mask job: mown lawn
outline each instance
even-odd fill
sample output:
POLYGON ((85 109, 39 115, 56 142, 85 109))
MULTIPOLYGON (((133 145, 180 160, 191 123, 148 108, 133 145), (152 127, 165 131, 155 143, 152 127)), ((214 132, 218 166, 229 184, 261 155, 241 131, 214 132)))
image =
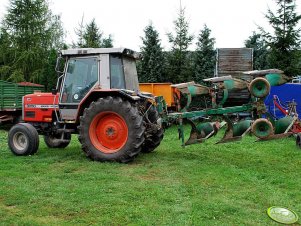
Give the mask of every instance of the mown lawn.
POLYGON ((275 205, 289 207, 301 215, 301 152, 295 145, 293 138, 263 142, 255 142, 255 137, 246 137, 241 142, 213 145, 219 138, 215 138, 203 144, 193 145, 182 149, 178 140, 176 128, 170 128, 165 134, 165 138, 155 153, 140 155, 132 164, 105 163, 93 162, 86 159, 75 136, 70 146, 62 150, 48 149, 42 140, 39 151, 35 156, 17 157, 11 154, 7 147, 7 131, 1 130, 0 135, 0 225, 85 225, 89 224, 102 225, 277 225, 266 214, 266 208, 275 205))

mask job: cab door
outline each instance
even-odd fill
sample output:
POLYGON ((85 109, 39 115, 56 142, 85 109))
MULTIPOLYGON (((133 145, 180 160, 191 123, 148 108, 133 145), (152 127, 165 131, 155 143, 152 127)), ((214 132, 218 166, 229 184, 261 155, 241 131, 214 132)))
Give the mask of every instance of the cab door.
POLYGON ((62 120, 75 120, 77 113, 78 106, 81 101, 94 86, 98 83, 99 79, 99 59, 96 55, 92 57, 73 57, 69 58, 65 72, 64 80, 61 88, 59 104, 60 112, 62 120))

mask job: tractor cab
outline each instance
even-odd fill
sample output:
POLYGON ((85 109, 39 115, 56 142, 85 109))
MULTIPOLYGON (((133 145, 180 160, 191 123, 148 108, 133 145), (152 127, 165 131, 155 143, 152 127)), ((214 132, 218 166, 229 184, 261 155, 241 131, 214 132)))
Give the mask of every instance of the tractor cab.
MULTIPOLYGON (((65 59, 65 66, 61 76, 58 82, 57 91, 58 89, 60 94, 59 99, 60 113, 63 120, 75 120, 78 111, 78 107, 90 92, 109 90, 127 90, 137 92, 139 89, 138 79, 136 67, 136 60, 140 55, 131 50, 123 48, 98 48, 96 49, 74 49, 61 51, 60 59, 65 59)), ((57 64, 60 64, 59 59, 57 64)))

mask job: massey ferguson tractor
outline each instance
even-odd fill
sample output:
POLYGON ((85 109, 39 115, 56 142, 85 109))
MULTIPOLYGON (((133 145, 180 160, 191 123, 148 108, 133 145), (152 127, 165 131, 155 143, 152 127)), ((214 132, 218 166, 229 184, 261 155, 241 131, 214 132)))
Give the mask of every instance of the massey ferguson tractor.
POLYGON ((58 58, 56 69, 59 75, 56 89, 49 93, 36 93, 24 96, 23 101, 22 118, 24 122, 17 124, 10 129, 8 136, 8 143, 11 150, 15 155, 32 155, 37 152, 39 145, 39 135, 43 135, 46 145, 51 148, 66 148, 71 141, 71 134, 77 134, 83 150, 87 157, 97 161, 114 161, 126 163, 130 161, 141 152, 151 152, 159 145, 163 137, 163 131, 158 113, 154 105, 156 101, 152 95, 140 94, 135 61, 140 55, 131 50, 123 48, 99 48, 97 49, 79 49, 63 50, 58 58), (64 71, 58 70, 65 61, 64 71))
POLYGON ((288 82, 289 78, 281 70, 273 69, 243 72, 241 78, 234 78, 230 75, 228 76, 209 78, 205 80, 211 86, 205 86, 191 82, 172 85, 172 93, 177 104, 177 112, 168 112, 166 102, 162 96, 155 97, 148 93, 140 93, 139 88, 135 61, 138 57, 138 54, 128 49, 120 48, 100 49, 84 49, 64 50, 58 59, 56 69, 59 75, 57 87, 52 93, 36 93, 23 96, 22 120, 26 123, 20 123, 12 127, 8 135, 8 141, 11 151, 17 155, 32 155, 37 152, 39 145, 39 134, 44 136, 45 143, 51 148, 65 148, 70 142, 72 134, 79 134, 79 140, 86 156, 97 161, 114 161, 126 163, 130 161, 141 152, 151 152, 159 145, 163 137, 163 131, 162 124, 166 125, 177 124, 180 139, 183 146, 204 142, 215 135, 225 124, 224 135, 218 143, 230 142, 239 140, 248 133, 252 133, 260 140, 266 140, 286 137, 292 135, 297 135, 297 145, 301 147, 301 122, 298 117, 295 102, 291 103, 283 118, 274 118, 265 105, 264 100, 269 95, 271 86, 278 86, 288 82), (245 90, 250 95, 248 102, 238 106, 224 107, 229 97, 229 91, 240 91, 245 90), (211 100, 207 107, 203 107, 192 110, 191 105, 200 103, 196 96, 211 100), (191 130, 188 140, 186 140, 184 131, 190 124, 191 130), (65 62, 64 70, 60 72, 59 67, 65 62), (246 113, 248 117, 240 117, 246 113), (250 79, 243 79, 246 75, 250 79))

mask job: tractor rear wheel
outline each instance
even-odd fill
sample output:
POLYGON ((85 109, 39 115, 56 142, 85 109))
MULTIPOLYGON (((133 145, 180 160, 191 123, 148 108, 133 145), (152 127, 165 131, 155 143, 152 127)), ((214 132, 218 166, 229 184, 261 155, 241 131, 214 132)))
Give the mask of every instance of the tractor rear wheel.
POLYGON ((8 134, 8 143, 9 147, 13 154, 20 156, 32 155, 36 153, 38 149, 39 145, 39 136, 37 131, 31 124, 25 123, 21 123, 14 125, 10 130, 8 134))
POLYGON ((67 147, 70 143, 71 139, 71 134, 69 133, 65 133, 64 136, 63 141, 61 138, 61 134, 54 135, 50 134, 48 135, 44 135, 44 140, 46 144, 49 148, 63 148, 67 147))
POLYGON ((144 117, 147 117, 146 124, 148 124, 148 120, 151 124, 151 127, 157 127, 155 128, 149 128, 147 127, 145 135, 145 141, 142 147, 142 152, 145 153, 149 153, 154 151, 160 144, 162 140, 164 135, 164 131, 163 127, 158 125, 158 121, 160 118, 157 109, 153 106, 152 106, 147 113, 148 114, 144 117))
POLYGON ((143 121, 142 117, 139 113, 136 106, 132 105, 129 101, 121 99, 120 97, 112 97, 110 96, 105 98, 101 98, 97 101, 90 104, 89 108, 85 109, 83 116, 80 117, 80 126, 78 127, 79 135, 79 139, 82 145, 82 148, 88 158, 98 161, 114 161, 126 163, 134 159, 138 155, 141 150, 141 147, 144 141, 144 134, 145 128, 143 125, 143 121))

